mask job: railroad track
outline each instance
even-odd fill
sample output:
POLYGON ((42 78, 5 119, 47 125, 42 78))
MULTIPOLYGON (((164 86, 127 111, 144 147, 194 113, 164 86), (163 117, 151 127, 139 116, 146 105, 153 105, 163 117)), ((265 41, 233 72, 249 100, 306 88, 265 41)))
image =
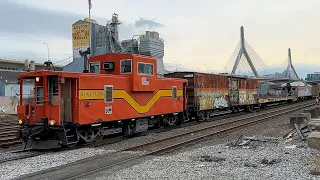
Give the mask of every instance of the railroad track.
MULTIPOLYGON (((11 152, 14 153, 20 153, 18 152, 26 153, 19 156, 14 156, 2 159, 0 162, 1 163, 12 161, 29 158, 33 157, 50 153, 69 150, 74 149, 78 149, 87 147, 88 148, 94 148, 111 144, 116 143, 129 138, 120 135, 118 136, 117 136, 105 139, 99 142, 88 143, 86 144, 81 144, 73 148, 63 148, 54 150, 34 151, 36 152, 17 151, 11 152)), ((242 115, 248 113, 241 111, 237 113, 233 113, 230 111, 228 112, 223 111, 215 113, 214 113, 209 120, 202 122, 204 121, 193 121, 187 122, 183 124, 182 125, 169 127, 158 129, 149 130, 148 132, 143 133, 137 136, 143 135, 141 136, 151 133, 159 133, 169 131, 175 129, 182 128, 199 124, 206 122, 217 121, 215 120, 220 120, 222 121, 233 117, 242 115)), ((287 102, 276 106, 275 105, 271 105, 266 108, 262 109, 256 109, 255 111, 256 113, 262 111, 271 110, 275 108, 279 108, 288 106, 287 102)), ((11 141, 15 140, 19 142, 16 143, 21 143, 21 141, 15 138, 13 138, 7 141, 11 141)), ((224 122, 224 124, 228 124, 232 122, 224 122)), ((303 103, 309 103, 309 101, 305 102, 303 103)), ((302 104, 300 103, 296 103, 300 105, 302 104)), ((264 114, 268 113, 269 112, 265 112, 264 114)), ((0 136, 1 138, 1 134, 0 132, 0 136)), ((12 144, 14 143, 10 143, 8 144, 12 144)))
POLYGON ((16 138, 16 133, 19 127, 18 123, 17 122, 17 115, 5 114, 1 114, 0 117, 0 147, 3 148, 9 147, 13 145, 21 143, 21 141, 20 140, 16 138))
MULTIPOLYGON (((0 118, 0 146, 1 148, 5 148, 13 146, 19 144, 21 144, 21 140, 16 138, 16 133, 19 127, 16 120, 17 120, 17 116, 15 115, 11 115, 7 114, 9 115, 1 115, 0 118)), ((241 111, 237 113, 233 113, 230 111, 218 111, 212 115, 210 120, 206 121, 211 121, 223 118, 229 118, 241 115, 246 113, 242 111, 241 111)), ((190 121, 192 122, 187 122, 179 126, 169 127, 164 128, 159 130, 155 129, 148 132, 146 133, 154 133, 166 131, 178 128, 190 126, 201 122, 190 121)), ((257 112, 264 110, 268 110, 269 108, 273 108, 277 105, 277 107, 284 106, 288 104, 286 103, 282 103, 284 104, 278 104, 269 105, 267 108, 263 109, 255 109, 256 113, 257 112)), ((96 146, 100 146, 99 145, 99 144, 103 144, 103 142, 99 142, 96 146)), ((108 140, 104 141, 108 143, 108 140)), ((90 144, 89 146, 95 146, 90 144)))
POLYGON ((55 179, 73 179, 85 177, 89 175, 120 166, 123 166, 149 158, 149 156, 157 155, 166 152, 176 149, 210 136, 216 135, 247 126, 251 125, 255 123, 298 110, 308 107, 313 106, 315 102, 302 103, 298 103, 292 106, 276 109, 273 111, 241 118, 230 121, 209 126, 189 132, 149 142, 135 146, 122 149, 117 152, 94 156, 89 158, 83 159, 79 161, 65 165, 48 169, 34 173, 19 177, 18 179, 41 179, 51 177, 55 177, 55 179), (138 153, 128 153, 135 151, 138 153))
MULTIPOLYGON (((6 162, 18 160, 26 158, 29 158, 41 155, 44 153, 36 152, 31 152, 31 153, 20 155, 22 154, 20 154, 16 156, 12 156, 7 158, 1 159, 0 158, 0 163, 4 163, 6 162)), ((19 153, 18 151, 17 153, 19 153)))

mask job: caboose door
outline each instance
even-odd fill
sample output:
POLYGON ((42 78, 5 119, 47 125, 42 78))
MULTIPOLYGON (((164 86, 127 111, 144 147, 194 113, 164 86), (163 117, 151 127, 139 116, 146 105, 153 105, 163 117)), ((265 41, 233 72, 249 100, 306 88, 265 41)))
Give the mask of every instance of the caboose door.
POLYGON ((229 85, 229 97, 231 106, 235 106, 239 105, 239 79, 235 78, 229 78, 228 83, 229 83, 228 87, 229 85))
POLYGON ((187 94, 187 88, 186 90, 187 86, 187 84, 185 81, 183 84, 183 109, 186 110, 187 108, 187 97, 188 99, 186 92, 187 94))
POLYGON ((64 78, 64 82, 62 84, 61 82, 60 97, 61 101, 60 102, 60 113, 61 111, 60 118, 63 123, 72 122, 72 86, 72 79, 70 78, 64 78))

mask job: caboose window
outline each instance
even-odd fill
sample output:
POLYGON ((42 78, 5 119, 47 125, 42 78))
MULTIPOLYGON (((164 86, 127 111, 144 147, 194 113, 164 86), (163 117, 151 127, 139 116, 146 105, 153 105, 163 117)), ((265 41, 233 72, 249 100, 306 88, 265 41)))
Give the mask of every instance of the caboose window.
POLYGON ((36 89, 36 103, 39 104, 43 104, 44 92, 43 86, 37 86, 36 89))
POLYGON ((126 60, 122 60, 120 61, 121 67, 120 67, 121 69, 121 73, 131 73, 132 71, 132 60, 130 59, 124 59, 126 60))
POLYGON ((100 62, 91 62, 90 65, 90 73, 93 73, 100 74, 100 62))
POLYGON ((138 74, 148 75, 152 75, 154 74, 153 70, 154 72, 153 67, 154 67, 153 64, 144 63, 138 62, 138 74))
POLYGON ((105 85, 104 88, 104 101, 105 103, 109 103, 113 102, 113 86, 111 85, 105 85))
POLYGON ((58 103, 58 77, 49 77, 48 80, 49 87, 48 89, 49 100, 52 105, 57 105, 58 103))
POLYGON ((175 99, 177 98, 177 87, 176 86, 172 86, 172 98, 175 99))

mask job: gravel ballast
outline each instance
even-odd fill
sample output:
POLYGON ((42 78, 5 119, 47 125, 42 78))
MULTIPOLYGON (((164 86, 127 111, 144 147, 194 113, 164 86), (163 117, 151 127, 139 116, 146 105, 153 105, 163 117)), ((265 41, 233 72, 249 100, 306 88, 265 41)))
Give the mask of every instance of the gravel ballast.
MULTIPOLYGON (((124 149, 146 143, 151 142, 155 140, 166 138, 172 136, 177 136, 175 135, 191 132, 200 129, 219 124, 232 121, 246 117, 274 111, 276 109, 269 109, 267 110, 250 113, 229 118, 220 118, 222 119, 206 122, 202 122, 202 123, 175 129, 168 131, 157 133, 149 133, 148 135, 130 139, 126 140, 116 143, 104 146, 103 149, 112 150, 119 150, 124 149)), ((289 116, 303 111, 304 110, 300 110, 300 111, 293 113, 289 113, 285 115, 277 117, 277 121, 276 124, 280 123, 284 123, 286 127, 286 125, 290 118, 289 116)), ((266 130, 265 128, 261 126, 262 127, 258 126, 260 127, 253 129, 256 131, 266 130)), ((259 122, 259 124, 263 124, 269 126, 270 126, 269 121, 265 121, 267 122, 259 122)), ((225 139, 224 137, 218 137, 222 139, 220 142, 231 140, 229 139, 225 139)), ((241 132, 243 130, 239 129, 241 130, 237 130, 237 132, 241 132)), ((248 131, 249 135, 252 131, 248 131)), ((284 109, 284 106, 279 107, 284 109)))
POLYGON ((248 147, 228 147, 224 144, 204 147, 173 155, 158 157, 135 166, 117 172, 110 176, 97 178, 98 179, 185 179, 269 179, 318 179, 320 176, 314 176, 310 174, 311 165, 309 163, 308 157, 320 155, 319 151, 308 148, 303 145, 292 146, 281 143, 260 142, 248 147))
POLYGON ((16 178, 16 177, 30 173, 39 171, 53 167, 62 165, 77 161, 78 160, 96 155, 106 153, 108 152, 102 149, 85 148, 81 148, 83 149, 78 149, 69 151, 52 153, 47 154, 29 158, 13 161, 2 163, 0 164, 0 168, 1 180, 16 178))
MULTIPOLYGON (((57 166, 62 165, 99 154, 105 154, 140 144, 144 144, 144 143, 170 136, 183 133, 192 131, 196 129, 205 127, 211 124, 215 124, 219 123, 225 120, 218 120, 214 122, 209 122, 177 129, 167 132, 156 133, 152 133, 147 135, 122 141, 121 142, 97 148, 84 148, 77 150, 68 151, 44 155, 39 156, 11 162, 5 163, 0 164, 1 179, 7 179, 25 174, 30 173, 57 166)), ((201 160, 201 159, 209 159, 212 157, 209 155, 202 155, 201 154, 189 157, 193 160, 190 162, 185 159, 181 162, 194 163, 193 167, 199 167, 203 166, 201 160), (201 163, 197 165, 197 162, 201 162, 201 163), (196 161, 197 157, 200 160, 196 161)), ((287 129, 287 125, 288 114, 284 117, 275 119, 278 123, 276 126, 280 129, 287 129)), ((164 158, 160 157, 155 159, 155 165, 158 164, 161 166, 160 160, 164 160, 163 164, 166 164, 167 160, 169 164, 164 166, 168 171, 175 165, 173 164, 171 168, 168 158, 169 160, 173 156, 165 156, 164 158)), ((273 124, 269 122, 265 122, 260 125, 254 125, 258 127, 253 129, 259 132, 266 131, 266 125, 273 124)), ((196 145, 203 144, 199 147, 206 146, 209 144, 216 144, 209 142, 204 142, 202 143, 198 143, 196 145)), ((233 133, 229 134, 227 139, 236 139, 230 134, 237 134, 240 130, 233 133)), ((225 138, 218 138, 221 143, 225 144, 228 140, 225 138)), ((145 173, 141 170, 138 174, 143 176, 142 178, 138 177, 134 177, 132 178, 143 179, 145 173)), ((252 134, 251 128, 247 128, 243 130, 249 133, 247 134, 252 134)), ((159 172, 163 172, 166 170, 157 170, 157 167, 153 167, 155 171, 159 172)), ((110 179, 116 179, 120 177, 116 174, 110 179)), ((183 173, 179 173, 183 176, 173 176, 175 177, 184 178, 183 173)), ((198 171, 191 170, 196 174, 192 177, 196 177, 198 171)), ((230 119, 236 119, 245 116, 245 115, 236 117, 230 119)), ((220 159, 219 162, 227 162, 227 159, 224 161, 220 159)), ((269 130, 267 134, 273 134, 269 130)), ((156 178, 163 179, 160 177, 156 176, 156 178)), ((222 144, 220 148, 223 149, 223 145, 222 144)), ((191 148, 190 153, 194 151, 191 148)), ((8 154, 4 153, 3 155, 7 156, 8 154)), ((184 156, 180 154, 176 156, 184 156)), ((146 179, 148 179, 147 175, 146 173, 146 179)), ((130 170, 134 172, 134 169, 130 170)), ((270 126, 271 130, 273 128, 270 126)), ((215 137, 215 142, 217 139, 215 137)), ((206 168, 206 165, 203 167, 206 168)), ((210 175, 210 179, 212 179, 210 175)), ((275 131, 279 132, 278 130, 275 131)), ((202 177, 206 178, 205 176, 202 177)))

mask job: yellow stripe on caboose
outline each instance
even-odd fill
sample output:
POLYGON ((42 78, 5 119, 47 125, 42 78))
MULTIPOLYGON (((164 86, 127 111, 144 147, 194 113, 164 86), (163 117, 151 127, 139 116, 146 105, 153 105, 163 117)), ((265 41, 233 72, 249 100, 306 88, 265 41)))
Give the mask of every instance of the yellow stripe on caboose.
MULTIPOLYGON (((151 108, 158 100, 159 98, 164 97, 172 97, 172 90, 160 90, 149 100, 147 104, 143 105, 141 105, 129 94, 124 90, 114 90, 113 98, 119 98, 123 99, 134 108, 137 112, 142 113, 147 113, 151 108)), ((182 90, 177 90, 177 96, 182 96, 183 92, 182 90)))
MULTIPOLYGON (((116 99, 122 99, 124 100, 139 113, 147 113, 156 102, 162 97, 172 97, 172 90, 160 90, 156 92, 153 96, 148 102, 148 103, 144 105, 140 105, 127 91, 123 90, 113 90, 113 98, 116 99)), ((104 90, 79 90, 80 98, 78 99, 83 100, 97 99, 102 100, 104 99, 104 90)), ((182 96, 183 94, 183 90, 177 90, 177 97, 182 96)))

